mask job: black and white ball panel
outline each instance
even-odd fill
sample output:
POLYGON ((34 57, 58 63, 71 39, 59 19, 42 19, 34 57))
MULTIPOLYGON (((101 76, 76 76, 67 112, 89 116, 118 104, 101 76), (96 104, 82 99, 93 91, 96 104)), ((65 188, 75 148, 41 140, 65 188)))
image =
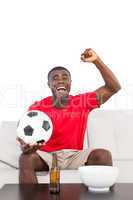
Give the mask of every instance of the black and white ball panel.
POLYGON ((46 143, 49 140, 52 134, 53 127, 52 122, 48 115, 47 114, 40 111, 33 110, 35 111, 29 111, 25 113, 24 114, 20 120, 18 124, 17 131, 17 136, 24 140, 27 143, 33 143, 44 140, 46 143))

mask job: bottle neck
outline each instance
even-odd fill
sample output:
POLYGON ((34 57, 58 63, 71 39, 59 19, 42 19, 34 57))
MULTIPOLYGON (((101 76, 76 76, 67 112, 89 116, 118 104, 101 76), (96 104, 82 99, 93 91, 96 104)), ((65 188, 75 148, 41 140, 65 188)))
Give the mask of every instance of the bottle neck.
POLYGON ((58 154, 54 153, 52 155, 52 168, 58 167, 57 160, 57 155, 58 154))

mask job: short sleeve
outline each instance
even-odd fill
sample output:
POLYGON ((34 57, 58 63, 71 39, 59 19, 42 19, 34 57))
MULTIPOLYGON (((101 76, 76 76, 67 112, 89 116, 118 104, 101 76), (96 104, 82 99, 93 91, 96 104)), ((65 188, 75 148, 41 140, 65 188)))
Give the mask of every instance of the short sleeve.
POLYGON ((90 92, 86 93, 78 95, 78 96, 80 100, 80 105, 81 107, 86 109, 90 111, 96 108, 100 107, 100 105, 97 98, 96 92, 90 92))
POLYGON ((93 92, 89 93, 84 94, 86 95, 86 99, 87 107, 92 110, 96 108, 99 108, 100 106, 97 96, 96 92, 93 92))
POLYGON ((37 100, 35 103, 31 105, 28 109, 28 111, 36 110, 40 110, 40 104, 37 100))
POLYGON ((35 103, 31 105, 28 109, 28 111, 35 110, 37 110, 45 112, 45 111, 50 109, 52 105, 51 101, 51 97, 46 97, 48 98, 45 98, 39 101, 35 101, 35 103))

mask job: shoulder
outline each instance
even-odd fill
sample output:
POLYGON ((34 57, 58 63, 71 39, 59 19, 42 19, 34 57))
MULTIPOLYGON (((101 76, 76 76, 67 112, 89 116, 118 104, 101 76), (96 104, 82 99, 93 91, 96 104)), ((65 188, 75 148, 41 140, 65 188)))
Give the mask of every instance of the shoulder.
POLYGON ((47 105, 51 105, 51 101, 52 103, 51 98, 52 100, 51 96, 44 98, 39 101, 35 101, 29 108, 28 110, 32 110, 35 109, 39 110, 43 107, 47 105))
POLYGON ((71 97, 71 101, 72 101, 74 105, 80 105, 81 107, 85 107, 90 109, 94 108, 99 107, 98 97, 96 92, 94 90, 93 92, 89 92, 78 94, 74 96, 71 97))
POLYGON ((94 92, 90 92, 82 93, 75 95, 70 98, 74 99, 85 98, 87 97, 88 98, 97 98, 97 94, 94 90, 94 92))

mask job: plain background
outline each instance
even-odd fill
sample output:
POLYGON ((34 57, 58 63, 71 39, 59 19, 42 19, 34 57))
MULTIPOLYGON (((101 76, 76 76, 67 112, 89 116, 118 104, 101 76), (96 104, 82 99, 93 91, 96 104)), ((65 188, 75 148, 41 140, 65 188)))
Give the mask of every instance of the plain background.
POLYGON ((31 104, 36 100, 38 100, 51 94, 47 86, 47 74, 49 70, 55 66, 64 66, 68 68, 72 74, 72 85, 71 94, 76 94, 82 92, 92 91, 104 84, 99 72, 93 64, 85 64, 80 61, 80 54, 87 48, 93 48, 116 75, 122 86, 122 90, 114 96, 105 104, 100 109, 133 109, 133 61, 132 57, 133 51, 133 11, 132 0, 57 0, 1 0, 0 3, 0 120, 17 120, 26 109, 31 104))

